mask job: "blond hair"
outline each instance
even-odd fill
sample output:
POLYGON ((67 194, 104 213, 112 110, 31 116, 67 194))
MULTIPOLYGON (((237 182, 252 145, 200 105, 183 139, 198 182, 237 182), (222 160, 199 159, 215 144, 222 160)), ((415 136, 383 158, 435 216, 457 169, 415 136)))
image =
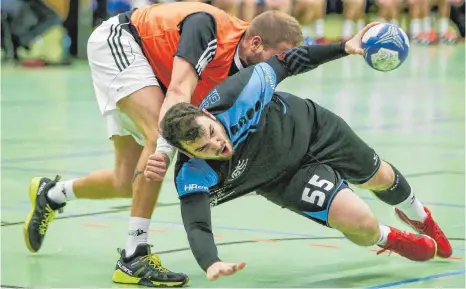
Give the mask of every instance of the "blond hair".
POLYGON ((288 14, 278 11, 271 10, 260 14, 253 19, 246 33, 246 37, 261 36, 265 48, 273 47, 283 42, 291 43, 293 46, 297 46, 302 43, 303 37, 300 24, 296 19, 288 14))

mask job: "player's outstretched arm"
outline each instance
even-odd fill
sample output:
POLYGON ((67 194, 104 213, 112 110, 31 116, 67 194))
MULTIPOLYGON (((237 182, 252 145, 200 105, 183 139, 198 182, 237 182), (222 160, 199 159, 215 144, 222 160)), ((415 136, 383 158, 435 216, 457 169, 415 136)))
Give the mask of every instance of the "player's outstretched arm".
POLYGON ((203 192, 193 192, 180 197, 181 212, 184 226, 187 235, 191 250, 200 267, 205 271, 214 263, 220 261, 212 232, 210 206, 208 194, 203 192))
POLYGON ((359 55, 364 55, 364 51, 361 47, 361 43, 362 37, 368 29, 380 23, 378 22, 374 22, 369 24, 360 31, 351 39, 346 42, 324 45, 305 45, 293 48, 270 58, 267 62, 274 69, 277 76, 277 84, 289 76, 300 74, 314 69, 323 64, 352 54, 359 55))
POLYGON ((207 279, 211 281, 215 280, 220 277, 231 275, 243 269, 246 264, 245 262, 235 263, 229 263, 223 262, 219 259, 217 250, 212 233, 210 207, 208 194, 200 192, 198 193, 192 193, 181 197, 181 209, 184 226, 187 233, 191 250, 200 267, 207 273, 207 279))

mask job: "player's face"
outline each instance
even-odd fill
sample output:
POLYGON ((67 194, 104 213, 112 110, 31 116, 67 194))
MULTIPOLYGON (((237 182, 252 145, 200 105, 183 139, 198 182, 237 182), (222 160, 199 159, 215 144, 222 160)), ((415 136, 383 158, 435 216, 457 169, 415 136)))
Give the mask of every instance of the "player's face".
POLYGON ((265 61, 274 55, 278 54, 291 48, 294 46, 290 43, 285 42, 281 42, 275 46, 266 48, 263 45, 261 41, 256 41, 252 40, 249 51, 246 54, 246 61, 247 65, 253 65, 265 61))
POLYGON ((224 128, 219 121, 210 115, 197 117, 195 121, 202 127, 204 132, 203 135, 194 142, 182 142, 183 150, 193 157, 204 159, 223 160, 231 159, 233 152, 233 148, 230 140, 224 128))

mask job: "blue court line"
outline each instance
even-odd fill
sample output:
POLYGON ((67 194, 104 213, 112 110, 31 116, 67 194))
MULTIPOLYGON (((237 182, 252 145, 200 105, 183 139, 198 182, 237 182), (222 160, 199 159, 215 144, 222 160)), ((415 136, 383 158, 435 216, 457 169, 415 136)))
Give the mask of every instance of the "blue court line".
POLYGON ((95 151, 91 151, 76 153, 70 153, 53 155, 45 156, 25 157, 19 158, 2 158, 1 160, 2 164, 5 163, 12 164, 28 162, 40 161, 54 159, 78 158, 83 157, 99 156, 104 155, 113 154, 113 151, 109 150, 97 150, 95 151))
MULTIPOLYGON (((114 153, 110 150, 101 150, 97 151, 94 151, 78 153, 60 154, 56 155, 44 156, 31 157, 17 158, 11 158, 1 159, 2 163, 21 163, 28 162, 41 161, 53 159, 70 158, 86 157, 95 156, 114 153)), ((406 126, 406 123, 393 123, 391 124, 385 124, 378 127, 369 126, 365 125, 353 126, 353 130, 357 131, 374 130, 380 130, 398 128, 406 126)), ((420 125, 436 123, 462 122, 464 122, 465 119, 461 117, 447 117, 445 118, 441 118, 433 119, 425 121, 415 121, 409 124, 414 125, 420 125)))
MULTIPOLYGON (((31 172, 37 174, 48 174, 53 175, 57 174, 57 170, 51 169, 41 169, 27 168, 11 166, 1 166, 2 170, 13 170, 25 172, 31 172)), ((465 208, 464 204, 443 203, 437 202, 423 202, 425 205, 434 206, 446 207, 465 208)), ((68 170, 60 170, 60 173, 73 176, 82 176, 86 174, 84 172, 68 170)), ((365 200, 372 201, 379 201, 376 197, 366 197, 362 196, 361 198, 365 200)), ((173 179, 168 177, 164 180, 168 182, 173 182, 173 179)), ((23 201, 19 201, 18 203, 25 203, 29 204, 28 199, 23 201)))
MULTIPOLYGON (((232 226, 212 225, 212 228, 233 231, 241 231, 257 233, 264 234, 272 234, 279 235, 300 237, 317 238, 330 237, 334 238, 338 238, 338 236, 328 236, 316 235, 286 231, 268 230, 251 228, 232 226)), ((95 215, 91 215, 86 218, 101 220, 106 220, 104 219, 128 222, 128 216, 101 215, 97 216, 95 215)), ((151 219, 151 223, 167 224, 179 227, 184 227, 184 224, 182 222, 172 221, 168 221, 151 219)), ((29 207, 1 206, 1 210, 14 211, 20 211, 25 212, 29 211, 29 207)), ((465 248, 456 248, 455 246, 454 251, 465 251, 465 248)), ((65 217, 65 216, 70 217, 74 214, 69 214, 63 213, 62 216, 65 217)), ((345 237, 341 236, 340 239, 343 240, 347 240, 345 237)), ((58 216, 57 220, 61 218, 58 216)))
POLYGON ((38 175, 42 175, 47 174, 54 175, 59 174, 64 175, 79 176, 83 176, 87 174, 87 173, 80 171, 69 170, 65 170, 49 169, 40 168, 40 169, 35 168, 21 167, 6 165, 2 165, 1 167, 2 171, 13 171, 26 172, 33 173, 38 175))
POLYGON ((386 283, 378 285, 367 287, 366 286, 367 289, 382 288, 386 288, 398 286, 403 285, 420 282, 449 277, 457 275, 461 275, 465 274, 466 270, 462 269, 463 270, 452 271, 440 274, 431 275, 423 277, 417 278, 413 278, 394 282, 386 283))

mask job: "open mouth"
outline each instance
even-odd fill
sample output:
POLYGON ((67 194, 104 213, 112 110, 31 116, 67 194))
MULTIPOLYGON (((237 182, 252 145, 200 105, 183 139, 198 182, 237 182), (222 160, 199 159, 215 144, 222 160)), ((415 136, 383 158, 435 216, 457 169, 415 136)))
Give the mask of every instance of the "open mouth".
POLYGON ((217 153, 217 155, 222 155, 224 156, 228 155, 229 151, 228 147, 227 146, 226 142, 225 142, 222 147, 217 153))
POLYGON ((225 143, 221 151, 222 156, 223 155, 228 155, 229 151, 228 147, 225 143))

